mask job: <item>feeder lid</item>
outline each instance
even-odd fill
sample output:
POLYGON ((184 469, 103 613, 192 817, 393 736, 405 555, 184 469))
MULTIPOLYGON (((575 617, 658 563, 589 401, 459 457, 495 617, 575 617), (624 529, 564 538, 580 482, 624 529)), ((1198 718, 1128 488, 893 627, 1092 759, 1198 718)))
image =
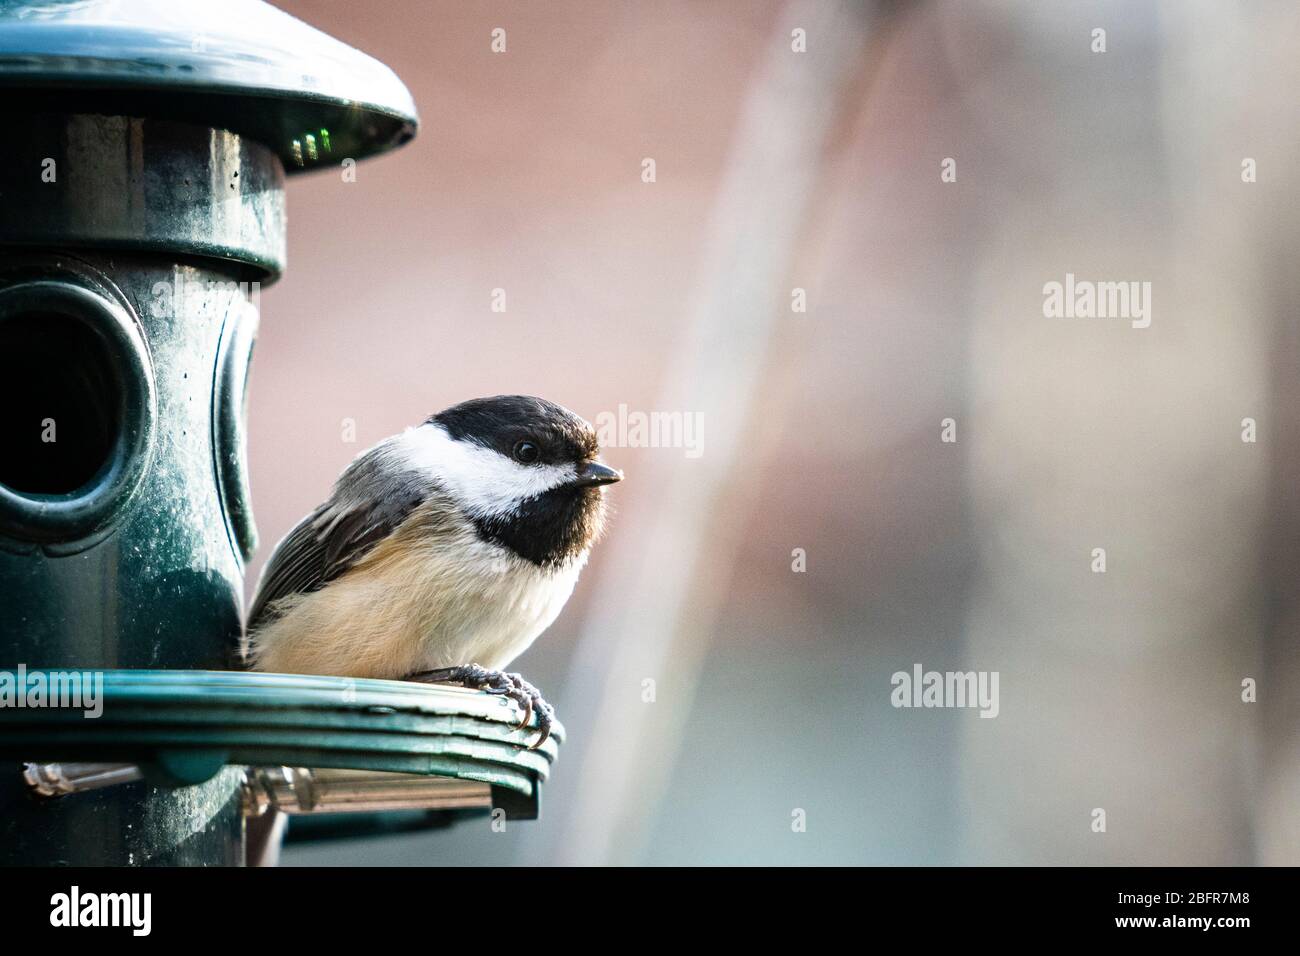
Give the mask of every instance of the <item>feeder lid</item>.
POLYGON ((208 4, 170 0, 0 0, 0 90, 21 90, 23 109, 105 113, 168 119, 226 129, 259 141, 277 152, 289 173, 377 154, 410 141, 419 120, 409 91, 389 67, 260 0, 224 0, 208 4))

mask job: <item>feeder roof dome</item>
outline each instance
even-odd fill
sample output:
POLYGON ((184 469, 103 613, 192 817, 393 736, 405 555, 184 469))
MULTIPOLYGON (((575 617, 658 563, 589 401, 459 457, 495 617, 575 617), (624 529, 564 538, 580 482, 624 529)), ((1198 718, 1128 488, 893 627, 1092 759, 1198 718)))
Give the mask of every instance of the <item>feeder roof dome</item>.
POLYGON ((164 0, 0 0, 0 94, 10 101, 7 108, 102 113, 163 118, 230 130, 263 143, 280 156, 288 173, 378 154, 413 138, 419 120, 409 91, 389 67, 260 0, 222 0, 215 2, 164 0))

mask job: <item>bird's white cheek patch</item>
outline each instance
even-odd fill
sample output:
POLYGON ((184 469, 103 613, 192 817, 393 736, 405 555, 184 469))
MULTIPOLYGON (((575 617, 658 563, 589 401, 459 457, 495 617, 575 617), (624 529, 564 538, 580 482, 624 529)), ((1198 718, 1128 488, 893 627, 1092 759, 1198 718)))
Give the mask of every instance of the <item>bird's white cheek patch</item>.
POLYGON ((441 425, 424 424, 403 432, 398 446, 410 466, 437 479, 454 494, 468 512, 483 516, 508 513, 515 510, 520 502, 572 480, 574 467, 567 465, 524 465, 473 442, 453 440, 441 425))

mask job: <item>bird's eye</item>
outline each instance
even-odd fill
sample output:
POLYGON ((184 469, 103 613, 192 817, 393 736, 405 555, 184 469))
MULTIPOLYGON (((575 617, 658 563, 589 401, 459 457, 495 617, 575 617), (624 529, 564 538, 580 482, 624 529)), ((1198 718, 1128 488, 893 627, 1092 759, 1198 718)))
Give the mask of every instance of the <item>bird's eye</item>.
POLYGON ((518 461, 525 464, 536 462, 540 454, 540 450, 536 444, 527 440, 523 440, 515 444, 513 451, 514 458, 518 461))

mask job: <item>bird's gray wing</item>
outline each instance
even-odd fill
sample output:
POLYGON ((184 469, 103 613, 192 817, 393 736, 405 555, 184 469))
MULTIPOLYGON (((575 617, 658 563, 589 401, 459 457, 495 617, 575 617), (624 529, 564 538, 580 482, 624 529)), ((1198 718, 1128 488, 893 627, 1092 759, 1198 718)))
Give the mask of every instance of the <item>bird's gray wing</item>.
POLYGON ((399 464, 387 442, 361 455, 340 477, 329 500, 304 518, 277 546, 264 568, 247 621, 250 632, 272 614, 275 601, 290 595, 317 591, 361 560, 378 542, 393 532, 438 487, 428 479, 399 464))

